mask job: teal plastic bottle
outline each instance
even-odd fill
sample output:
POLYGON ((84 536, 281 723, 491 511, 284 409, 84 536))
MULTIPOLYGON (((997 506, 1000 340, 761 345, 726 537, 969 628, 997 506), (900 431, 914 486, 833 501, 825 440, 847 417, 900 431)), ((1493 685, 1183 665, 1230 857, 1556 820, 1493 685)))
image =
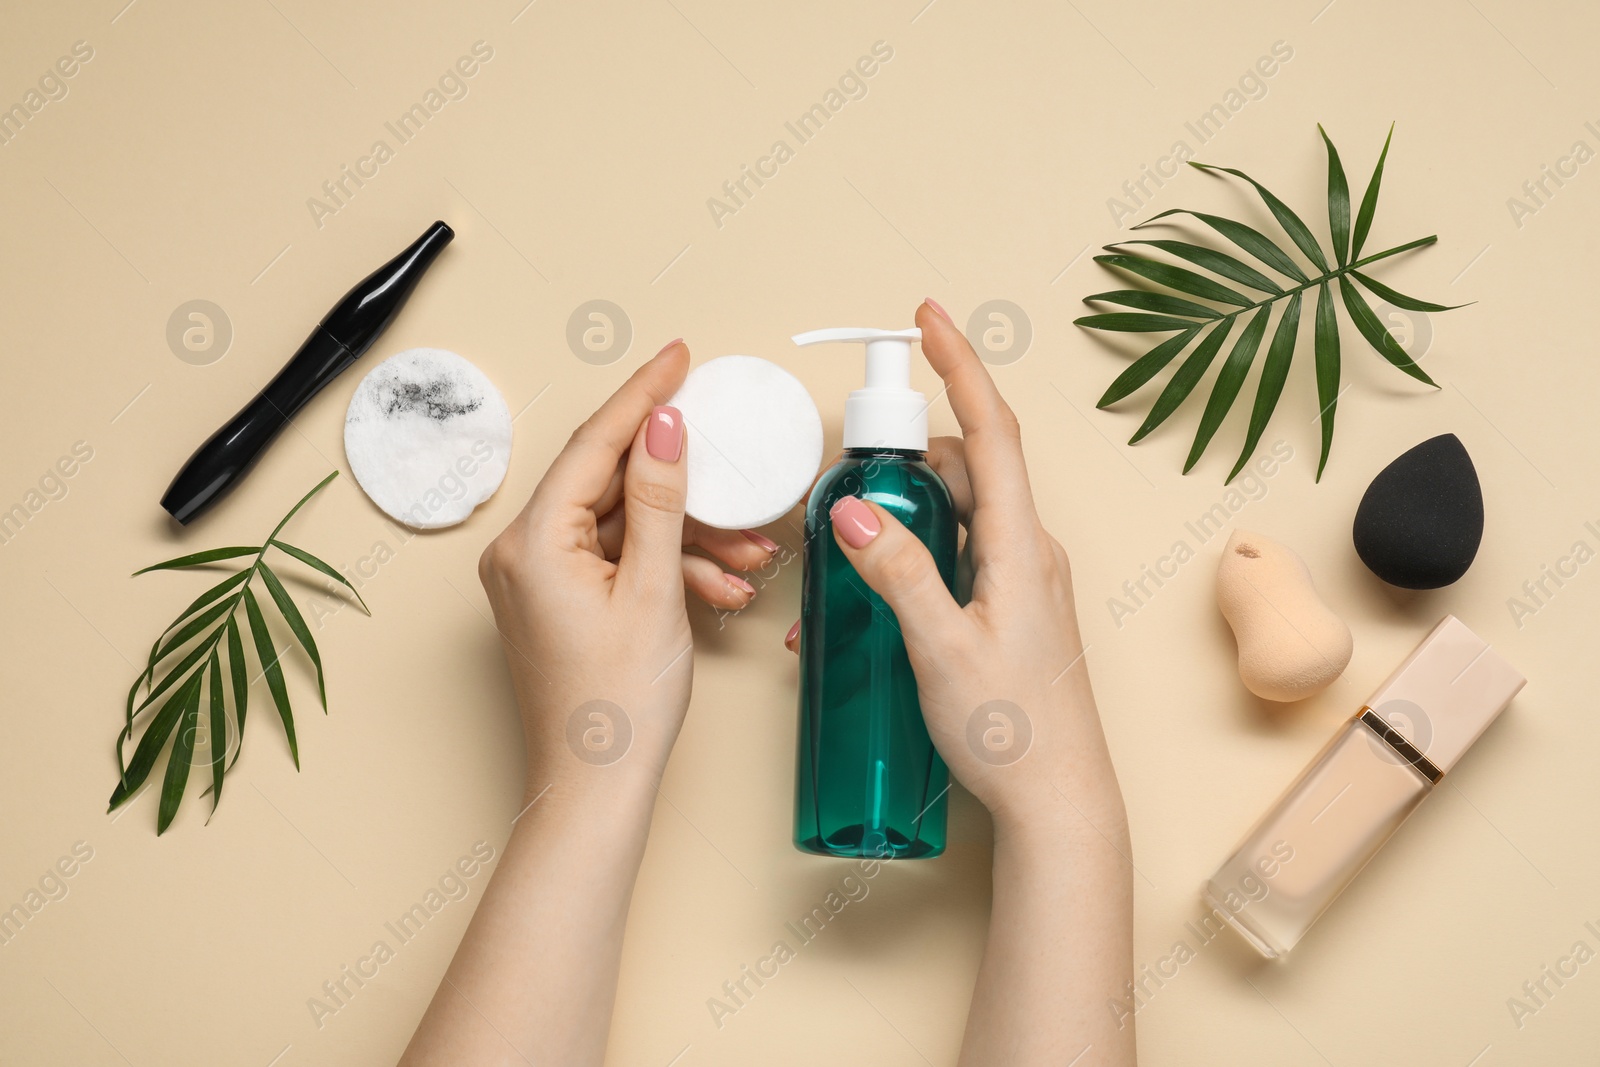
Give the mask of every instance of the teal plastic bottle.
POLYGON ((807 503, 800 643, 800 681, 794 840, 799 850, 820 855, 889 859, 934 857, 946 844, 948 772, 928 735, 904 638, 895 614, 850 565, 832 534, 830 511, 836 500, 851 495, 874 502, 892 514, 927 545, 948 588, 954 589, 958 527, 948 489, 925 461, 927 400, 909 386, 910 347, 921 331, 819 330, 794 338, 800 344, 850 340, 867 342, 867 384, 847 398, 843 457, 819 479, 807 503))

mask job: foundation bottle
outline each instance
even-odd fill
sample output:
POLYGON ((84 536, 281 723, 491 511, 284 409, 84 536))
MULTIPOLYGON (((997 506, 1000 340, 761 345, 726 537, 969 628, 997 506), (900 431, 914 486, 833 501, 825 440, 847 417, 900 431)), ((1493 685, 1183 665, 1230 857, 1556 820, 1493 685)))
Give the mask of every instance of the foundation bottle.
POLYGON ((1203 887, 1202 899, 1267 958, 1285 956, 1455 765, 1524 684, 1525 678, 1453 615, 1446 617, 1331 739, 1203 887))

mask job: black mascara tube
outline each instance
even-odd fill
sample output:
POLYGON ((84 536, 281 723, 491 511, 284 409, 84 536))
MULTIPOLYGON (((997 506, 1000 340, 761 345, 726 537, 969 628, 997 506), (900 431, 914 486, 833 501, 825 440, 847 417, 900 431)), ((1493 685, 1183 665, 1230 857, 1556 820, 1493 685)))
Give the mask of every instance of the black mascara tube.
POLYGON ((222 497, 245 475, 276 436, 308 401, 366 352, 397 315, 422 276, 455 233, 444 221, 438 221, 401 253, 351 289, 311 333, 287 365, 236 416, 201 445, 175 477, 160 503, 180 524, 186 524, 222 497))

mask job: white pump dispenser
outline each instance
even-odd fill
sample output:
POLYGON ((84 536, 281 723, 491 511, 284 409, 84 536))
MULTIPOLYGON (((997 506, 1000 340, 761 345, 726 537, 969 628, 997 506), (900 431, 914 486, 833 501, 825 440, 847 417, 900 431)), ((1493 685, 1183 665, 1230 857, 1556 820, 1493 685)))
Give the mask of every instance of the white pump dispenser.
POLYGON ((926 452, 928 446, 927 413, 929 405, 924 395, 910 387, 911 342, 921 342, 920 328, 895 331, 865 328, 829 328, 798 334, 791 339, 798 345, 852 341, 866 344, 866 377, 864 387, 851 392, 846 401, 842 443, 844 448, 882 448, 926 452))

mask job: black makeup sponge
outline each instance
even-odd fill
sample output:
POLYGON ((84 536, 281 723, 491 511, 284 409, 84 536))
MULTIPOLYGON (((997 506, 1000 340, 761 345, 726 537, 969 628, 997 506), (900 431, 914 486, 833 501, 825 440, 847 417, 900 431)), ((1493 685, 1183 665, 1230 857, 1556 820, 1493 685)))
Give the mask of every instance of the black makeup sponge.
POLYGON ((1431 589, 1449 585, 1464 575, 1474 559, 1482 538, 1484 515, 1481 488, 1471 459, 1456 435, 1446 434, 1427 440, 1399 456, 1374 478, 1358 507, 1353 526, 1353 542, 1358 555, 1373 573, 1389 584, 1408 589, 1431 589))

